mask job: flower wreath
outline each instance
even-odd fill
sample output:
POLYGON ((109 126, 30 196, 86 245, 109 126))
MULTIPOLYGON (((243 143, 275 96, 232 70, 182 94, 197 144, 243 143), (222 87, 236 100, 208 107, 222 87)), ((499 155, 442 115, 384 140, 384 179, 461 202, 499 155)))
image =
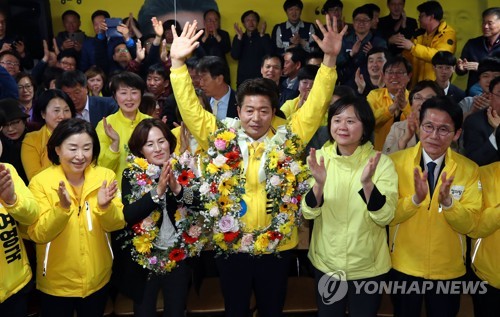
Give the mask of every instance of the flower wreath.
POLYGON ((300 224, 300 202, 302 197, 309 189, 308 179, 310 175, 309 171, 299 158, 302 149, 302 145, 298 136, 285 127, 280 127, 273 138, 266 140, 265 150, 261 159, 261 173, 265 173, 260 179, 266 182, 267 202, 268 210, 272 219, 268 227, 250 231, 245 230, 245 225, 240 219, 246 212, 246 204, 241 197, 245 190, 245 151, 241 148, 247 145, 248 138, 241 129, 221 127, 212 134, 209 139, 209 147, 203 160, 204 168, 203 182, 200 186, 200 195, 202 204, 206 211, 202 213, 205 218, 204 226, 213 233, 212 242, 217 255, 241 252, 245 252, 255 255, 278 252, 278 247, 290 238, 294 228, 300 224))
MULTIPOLYGON (((122 249, 131 246, 131 255, 134 261, 145 268, 156 274, 165 274, 172 271, 182 261, 189 257, 198 255, 208 240, 202 233, 201 216, 181 204, 176 211, 175 218, 176 226, 175 243, 166 249, 161 249, 155 246, 155 242, 160 230, 157 223, 161 216, 166 203, 165 199, 160 199, 161 210, 155 210, 147 217, 122 233, 117 239, 123 239, 122 249)), ((129 203, 133 203, 152 190, 156 188, 161 171, 160 167, 153 164, 149 164, 146 159, 129 154, 127 158, 128 166, 125 175, 131 184, 132 193, 127 198, 129 203)), ((186 153, 178 158, 172 154, 171 164, 178 181, 184 188, 197 188, 199 181, 199 172, 194 164, 195 160, 190 154, 186 153)))

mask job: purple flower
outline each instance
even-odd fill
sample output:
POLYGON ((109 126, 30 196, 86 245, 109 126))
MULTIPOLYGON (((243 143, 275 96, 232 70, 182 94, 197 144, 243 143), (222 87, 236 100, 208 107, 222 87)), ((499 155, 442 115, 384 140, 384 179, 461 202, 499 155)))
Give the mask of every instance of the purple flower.
POLYGON ((224 150, 226 147, 226 141, 221 139, 216 139, 214 142, 215 147, 219 150, 224 150))
POLYGON ((153 265, 157 264, 157 257, 155 256, 152 257, 147 260, 149 260, 149 264, 153 265))
POLYGON ((233 216, 229 215, 224 215, 219 221, 219 228, 222 232, 226 233, 227 232, 236 232, 239 228, 239 227, 235 220, 233 216))

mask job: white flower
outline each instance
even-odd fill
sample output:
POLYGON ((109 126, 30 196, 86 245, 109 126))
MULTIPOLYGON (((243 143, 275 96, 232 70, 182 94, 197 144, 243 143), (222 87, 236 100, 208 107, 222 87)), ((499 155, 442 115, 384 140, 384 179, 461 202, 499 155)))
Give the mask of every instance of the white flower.
POLYGON ((219 214, 219 210, 217 206, 215 206, 211 208, 209 212, 210 216, 213 217, 217 217, 219 214))
POLYGON ((284 195, 282 199, 283 202, 285 203, 289 203, 291 200, 290 196, 286 195, 284 195))
POLYGON ((179 158, 179 163, 184 166, 186 166, 190 165, 191 161, 191 159, 190 155, 188 151, 185 151, 179 158))
POLYGON ((216 149, 213 147, 209 147, 207 151, 207 154, 210 156, 212 156, 216 154, 216 149))
POLYGON ((301 172, 301 168, 299 163, 295 161, 294 161, 290 164, 290 168, 291 172, 295 175, 297 175, 301 172))
POLYGON ((220 154, 213 160, 213 164, 218 167, 220 168, 221 167, 227 162, 227 158, 220 154))
POLYGON ((225 233, 230 232, 236 232, 240 229, 238 223, 234 217, 230 215, 224 215, 219 221, 218 223, 220 231, 225 233))
POLYGON ((209 193, 210 189, 210 185, 206 182, 203 182, 200 187, 199 190, 201 195, 205 195, 209 193))
POLYGON ((281 150, 277 151, 277 153, 279 162, 283 162, 286 158, 285 152, 282 150, 281 150))
POLYGON ((275 175, 274 175, 270 178, 270 182, 272 186, 279 186, 282 182, 279 176, 275 175))
POLYGON ((250 251, 250 248, 253 244, 254 243, 253 236, 252 234, 246 233, 247 234, 243 234, 242 239, 241 237, 240 251, 246 252, 250 251))
POLYGON ((149 164, 147 170, 146 169, 146 174, 151 178, 155 179, 159 177, 161 171, 160 167, 157 166, 152 164, 149 164))

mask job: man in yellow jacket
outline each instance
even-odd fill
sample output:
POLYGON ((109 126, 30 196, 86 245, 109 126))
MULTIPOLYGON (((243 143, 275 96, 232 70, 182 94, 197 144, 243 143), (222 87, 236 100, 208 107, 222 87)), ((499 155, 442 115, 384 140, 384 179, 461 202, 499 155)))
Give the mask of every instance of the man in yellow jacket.
MULTIPOLYGON (((497 298, 500 298, 500 271, 498 266, 500 262, 500 255, 498 248, 500 241, 500 160, 488 165, 480 167, 480 173, 483 190, 483 208, 477 227, 468 235, 473 238, 472 243, 471 257, 474 276, 474 280, 487 282, 485 294, 477 293, 473 295, 474 310, 476 317, 487 316, 498 316, 500 313, 500 303, 497 298)), ((500 145, 500 129, 496 128, 496 143, 500 145)), ((500 148, 497 147, 497 151, 500 156, 500 148)))
MULTIPOLYGON (((227 129, 234 127, 226 134, 234 133, 238 135, 237 151, 242 155, 243 175, 237 175, 238 182, 243 182, 244 190, 241 199, 246 207, 242 209, 237 221, 242 224, 242 229, 246 235, 251 237, 253 233, 269 226, 277 220, 267 213, 266 171, 264 155, 270 154, 267 145, 272 144, 285 128, 286 120, 275 116, 278 105, 277 87, 270 80, 259 78, 241 85, 237 93, 239 120, 228 120, 221 122, 227 129)), ((289 250, 297 245, 298 241, 296 227, 293 227, 291 236, 279 243, 277 249, 280 253, 280 257, 265 252, 257 257, 240 247, 238 251, 216 259, 220 275, 226 310, 226 316, 237 317, 248 315, 252 290, 256 298, 260 316, 281 316, 285 297, 290 254, 289 250)), ((185 64, 186 59, 198 45, 196 41, 202 33, 196 32, 197 22, 186 24, 180 37, 175 35, 171 50, 171 84, 185 124, 203 149, 213 149, 209 144, 209 136, 218 129, 215 115, 203 110, 197 97, 185 64)), ((307 100, 292 118, 288 128, 299 137, 304 144, 310 140, 318 128, 330 102, 337 76, 335 65, 336 59, 341 47, 342 38, 348 28, 337 33, 336 22, 327 18, 326 28, 317 20, 318 27, 324 35, 322 40, 313 35, 320 48, 325 52, 325 56, 307 100)), ((259 240, 255 241, 245 249, 257 247, 259 240)), ((291 141, 285 135, 281 142, 286 143, 291 141)), ((242 247, 247 243, 241 238, 242 247)), ((211 173, 208 167, 206 173, 211 173)))
POLYGON ((406 288, 393 294, 395 316, 419 316, 424 297, 426 302, 427 316, 454 316, 458 313, 460 301, 460 292, 444 292, 439 286, 456 284, 466 273, 465 263, 466 245, 465 235, 470 233, 476 226, 481 206, 482 195, 478 166, 472 161, 450 149, 451 143, 460 137, 463 114, 460 107, 445 97, 435 97, 423 103, 420 113, 420 141, 416 146, 391 154, 399 179, 399 199, 394 220, 390 223, 390 250, 393 267, 392 280, 402 285, 406 282, 406 288), (420 291, 410 291, 411 284, 420 286, 420 291), (424 291, 422 285, 428 286, 424 291))
MULTIPOLYGON (((28 284, 31 279, 32 274, 25 247, 19 230, 18 225, 30 225, 38 219, 39 213, 39 208, 33 196, 17 173, 13 165, 0 163, 0 311, 2 316, 27 316, 27 302, 28 284)), ((4 115, 0 112, 0 131, 2 130, 4 115)), ((2 152, 2 144, 0 141, 0 156, 2 152)))
POLYGON ((411 40, 406 39, 402 34, 394 37, 394 43, 400 48, 404 49, 403 56, 409 60, 412 64, 414 69, 411 83, 411 87, 421 80, 436 80, 431 59, 439 51, 447 51, 454 54, 456 50, 456 35, 455 30, 448 25, 445 21, 442 21, 443 15, 443 10, 441 4, 437 1, 427 1, 416 7, 419 12, 419 23, 422 30, 420 35, 411 40))

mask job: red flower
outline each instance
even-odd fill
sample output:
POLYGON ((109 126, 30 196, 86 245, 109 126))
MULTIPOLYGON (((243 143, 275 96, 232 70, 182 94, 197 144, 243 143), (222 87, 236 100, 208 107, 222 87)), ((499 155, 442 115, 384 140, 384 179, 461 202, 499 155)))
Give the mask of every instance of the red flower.
POLYGON ((239 235, 240 232, 238 231, 236 232, 228 232, 224 233, 224 241, 228 243, 230 243, 234 241, 239 235))
POLYGON ((182 236, 184 240, 187 244, 192 244, 196 242, 197 240, 198 242, 198 238, 196 238, 189 236, 185 231, 184 233, 183 231, 182 236))
POLYGON ((240 155, 238 151, 234 151, 233 149, 233 151, 226 153, 224 156, 228 159, 227 164, 232 168, 236 168, 239 166, 240 162, 240 155))
POLYGON ((172 261, 176 261, 177 262, 181 261, 185 259, 186 255, 185 251, 182 249, 178 248, 172 250, 169 255, 169 259, 172 261))
POLYGON ((133 231, 137 234, 143 234, 144 232, 144 231, 141 227, 141 223, 138 223, 132 226, 133 231))
POLYGON ((215 194, 216 193, 218 192, 218 187, 217 183, 213 182, 210 187, 210 192, 215 194))
POLYGON ((268 236, 270 240, 280 240, 284 237, 283 236, 281 233, 274 231, 268 231, 268 236))
POLYGON ((189 182, 189 180, 194 178, 195 177, 194 173, 190 170, 186 171, 187 170, 183 170, 181 174, 179 175, 177 179, 180 185, 185 186, 187 186, 189 182))
POLYGON ((301 195, 297 195, 297 197, 296 197, 298 201, 299 204, 301 201, 301 195))

